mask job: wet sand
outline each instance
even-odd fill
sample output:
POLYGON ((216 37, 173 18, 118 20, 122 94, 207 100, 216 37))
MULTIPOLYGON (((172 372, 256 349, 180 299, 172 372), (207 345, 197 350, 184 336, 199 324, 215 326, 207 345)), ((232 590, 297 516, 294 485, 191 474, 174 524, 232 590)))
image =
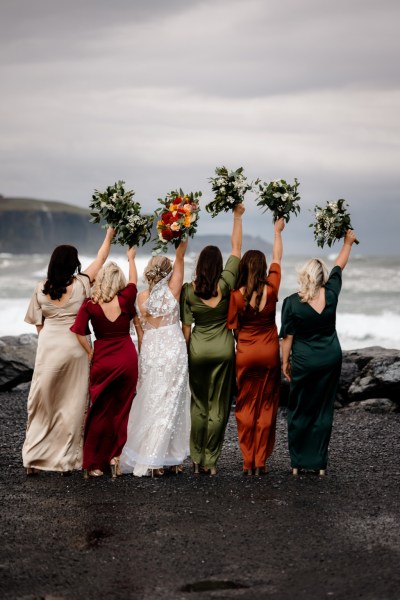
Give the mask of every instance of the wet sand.
POLYGON ((27 392, 17 391, 0 394, 1 433, 0 440, 1 549, 0 554, 0 597, 5 600, 186 599, 229 598, 252 599, 343 599, 393 600, 400 597, 400 526, 399 511, 400 455, 399 448, 400 414, 374 414, 343 409, 336 411, 328 474, 323 478, 310 474, 294 478, 290 475, 284 412, 279 413, 276 447, 267 476, 248 478, 241 475, 241 459, 236 437, 235 421, 231 415, 217 477, 192 475, 189 460, 182 475, 166 475, 160 479, 121 477, 114 481, 108 476, 85 481, 80 472, 66 478, 51 472, 27 478, 21 466, 21 449, 24 437, 27 392))

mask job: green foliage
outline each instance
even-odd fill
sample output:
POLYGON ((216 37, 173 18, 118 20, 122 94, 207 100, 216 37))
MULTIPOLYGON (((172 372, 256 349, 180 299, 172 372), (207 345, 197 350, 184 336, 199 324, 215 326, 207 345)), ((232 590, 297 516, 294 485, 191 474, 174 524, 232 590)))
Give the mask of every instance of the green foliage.
POLYGON ((257 206, 264 208, 263 212, 270 210, 273 214, 273 222, 275 222, 280 218, 284 218, 287 223, 290 219, 291 212, 296 215, 300 213, 300 206, 299 204, 300 196, 297 190, 300 185, 296 177, 293 185, 289 184, 284 179, 276 180, 262 184, 257 181, 258 185, 258 199, 257 206))
POLYGON ((340 199, 335 202, 327 202, 325 209, 317 205, 314 209, 315 221, 308 226, 314 228, 314 238, 320 248, 324 247, 325 243, 330 247, 336 241, 345 237, 347 230, 352 229, 350 215, 346 209, 348 205, 344 199, 340 199))
POLYGON ((206 210, 213 218, 221 212, 227 212, 233 209, 236 205, 241 204, 244 200, 244 196, 246 192, 253 189, 253 184, 247 183, 247 179, 243 174, 243 166, 234 171, 230 171, 224 166, 215 168, 216 177, 208 179, 212 184, 212 190, 216 198, 205 206, 206 210))

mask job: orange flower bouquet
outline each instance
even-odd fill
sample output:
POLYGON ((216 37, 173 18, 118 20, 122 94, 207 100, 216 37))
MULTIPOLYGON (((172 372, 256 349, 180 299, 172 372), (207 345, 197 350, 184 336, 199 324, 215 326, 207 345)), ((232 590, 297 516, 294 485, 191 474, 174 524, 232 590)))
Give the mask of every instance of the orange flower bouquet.
POLYGON ((169 192, 165 199, 158 200, 162 207, 155 211, 157 219, 157 233, 156 244, 151 254, 156 255, 162 252, 167 252, 168 244, 172 244, 176 249, 182 241, 186 241, 189 236, 193 237, 196 230, 200 207, 198 202, 203 192, 192 192, 186 195, 181 189, 169 192))

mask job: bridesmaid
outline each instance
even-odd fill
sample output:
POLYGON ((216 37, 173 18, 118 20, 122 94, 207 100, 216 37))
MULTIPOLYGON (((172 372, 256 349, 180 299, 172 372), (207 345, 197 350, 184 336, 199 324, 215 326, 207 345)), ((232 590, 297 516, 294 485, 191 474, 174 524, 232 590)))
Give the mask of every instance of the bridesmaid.
POLYGON ((280 393, 280 367, 279 340, 275 319, 281 275, 282 241, 281 233, 285 224, 283 217, 275 223, 272 261, 267 278, 267 266, 264 254, 256 250, 249 250, 244 254, 239 267, 238 289, 231 293, 227 324, 228 328, 235 330, 235 336, 237 340, 236 371, 238 391, 235 410, 240 446, 243 458, 243 472, 248 475, 252 475, 254 469, 257 476, 266 472, 266 461, 274 449, 276 418, 280 393))
POLYGON ((199 255, 193 283, 183 285, 181 296, 181 316, 183 332, 188 345, 189 361, 189 380, 191 391, 191 429, 190 448, 194 473, 208 472, 212 475, 217 475, 217 464, 221 451, 226 425, 228 420, 235 383, 234 363, 235 351, 233 334, 226 327, 230 291, 235 287, 237 278, 241 253, 242 237, 242 217, 245 207, 241 203, 233 210, 232 252, 224 267, 220 250, 214 246, 206 246, 199 255))
POLYGON ((347 230, 343 246, 329 277, 326 265, 320 259, 313 259, 307 262, 299 272, 300 291, 284 299, 282 310, 282 325, 280 333, 282 340, 282 366, 283 374, 290 383, 288 411, 288 441, 293 475, 298 475, 299 469, 318 470, 320 475, 325 475, 328 459, 328 448, 332 428, 334 404, 341 369, 342 353, 335 327, 337 303, 342 283, 342 271, 347 264, 351 249, 356 237, 352 230, 347 230))
POLYGON ((108 263, 99 273, 92 291, 92 299, 85 300, 79 311, 71 331, 75 333, 91 364, 90 375, 90 396, 91 404, 85 424, 83 456, 83 466, 85 478, 101 476, 109 465, 113 478, 120 474, 119 457, 127 438, 127 426, 130 408, 135 394, 138 374, 138 362, 136 350, 130 335, 130 323, 135 315, 135 303, 137 291, 137 273, 135 261, 136 247, 127 250, 129 265, 129 281, 128 285, 121 269, 113 262, 108 263), (86 336, 89 320, 92 325, 96 339, 93 351, 86 336))
POLYGON ((22 451, 23 463, 28 476, 35 474, 40 470, 61 472, 68 475, 72 469, 82 468, 82 432, 88 401, 88 387, 89 367, 85 353, 70 330, 80 306, 85 298, 90 295, 90 281, 94 279, 107 258, 109 253, 114 231, 111 227, 106 233, 105 239, 98 252, 96 259, 82 272, 77 249, 69 244, 56 247, 52 254, 48 268, 47 279, 38 283, 24 321, 35 325, 38 333, 38 344, 34 371, 28 399, 28 416, 26 436, 22 451))

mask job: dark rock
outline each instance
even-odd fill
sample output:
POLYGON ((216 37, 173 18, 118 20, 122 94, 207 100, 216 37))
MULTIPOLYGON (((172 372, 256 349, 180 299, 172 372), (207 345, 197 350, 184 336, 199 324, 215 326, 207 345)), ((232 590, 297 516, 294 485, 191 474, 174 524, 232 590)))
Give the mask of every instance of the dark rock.
POLYGON ((7 391, 12 389, 22 383, 31 381, 34 366, 37 344, 37 335, 33 334, 25 334, 18 336, 6 336, 0 338, 0 391, 7 391))
POLYGON ((352 402, 347 405, 346 410, 364 410, 368 412, 375 413, 385 413, 398 412, 399 406, 393 401, 387 398, 373 398, 365 400, 352 402))

